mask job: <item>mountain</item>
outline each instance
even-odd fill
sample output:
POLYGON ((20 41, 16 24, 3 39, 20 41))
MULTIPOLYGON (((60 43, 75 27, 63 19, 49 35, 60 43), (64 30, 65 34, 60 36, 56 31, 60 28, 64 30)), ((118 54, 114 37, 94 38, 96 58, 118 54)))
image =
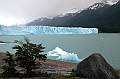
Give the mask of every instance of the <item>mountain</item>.
POLYGON ((96 27, 105 31, 113 31, 113 27, 115 31, 116 30, 120 30, 120 26, 119 28, 120 24, 120 1, 116 0, 112 1, 108 0, 109 1, 103 1, 100 3, 96 3, 93 5, 84 10, 80 13, 78 14, 74 17, 70 19, 62 24, 60 25, 65 26, 75 26, 90 27, 96 27))
MULTIPOLYGON (((93 21, 97 19, 95 18, 99 19, 102 18, 98 15, 100 15, 105 11, 112 5, 116 4, 118 1, 119 0, 109 0, 105 1, 107 0, 103 1, 105 0, 101 1, 100 3, 96 3, 93 5, 87 8, 88 9, 80 10, 79 8, 75 8, 63 13, 52 18, 47 17, 43 17, 36 19, 35 20, 31 22, 26 24, 28 26, 37 26, 41 25, 46 26, 60 26, 58 25, 67 26, 91 26, 92 22, 93 23, 97 24, 93 21)), ((95 24, 94 26, 96 26, 95 24)))
POLYGON ((35 20, 25 25, 30 26, 36 25, 39 26, 37 25, 51 26, 57 26, 68 20, 73 17, 77 14, 81 12, 82 11, 78 8, 73 8, 75 9, 72 9, 68 11, 56 16, 52 18, 47 17, 43 17, 35 20))
POLYGON ((89 28, 94 27, 99 29, 99 32, 114 32, 112 33, 118 32, 116 33, 120 32, 120 0, 102 0, 101 2, 97 3, 94 4, 85 9, 81 10, 77 8, 75 8, 71 10, 54 17, 53 18, 49 18, 45 17, 37 19, 27 24, 29 26, 37 25, 50 26, 61 26, 65 27, 67 26, 72 27, 76 26, 74 27, 85 27, 89 28))
POLYGON ((93 26, 93 23, 95 27, 96 25, 96 23, 100 21, 98 20, 101 19, 101 13, 102 15, 104 11, 105 12, 109 7, 109 5, 108 4, 100 3, 95 3, 95 4, 82 11, 82 12, 78 14, 74 17, 70 19, 61 25, 66 26, 85 26, 89 27, 90 25, 90 27, 93 26))

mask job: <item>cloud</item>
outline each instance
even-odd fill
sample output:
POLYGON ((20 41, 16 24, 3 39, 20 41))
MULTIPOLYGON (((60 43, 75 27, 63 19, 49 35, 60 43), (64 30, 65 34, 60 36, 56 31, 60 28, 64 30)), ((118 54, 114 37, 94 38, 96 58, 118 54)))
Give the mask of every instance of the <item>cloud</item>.
POLYGON ((53 16, 64 12, 69 10, 73 8, 84 8, 89 6, 96 2, 100 1, 98 0, 48 0, 50 1, 46 0, 1 0, 0 5, 0 11, 1 11, 0 15, 7 16, 9 16, 17 18, 23 18, 27 20, 31 20, 44 16, 53 16))

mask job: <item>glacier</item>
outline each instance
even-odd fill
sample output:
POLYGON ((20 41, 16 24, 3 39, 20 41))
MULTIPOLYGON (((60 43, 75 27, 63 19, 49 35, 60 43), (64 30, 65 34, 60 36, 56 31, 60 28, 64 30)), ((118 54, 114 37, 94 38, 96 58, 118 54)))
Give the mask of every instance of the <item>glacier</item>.
POLYGON ((46 26, 2 26, 1 24, 0 29, 0 35, 31 35, 38 34, 36 35, 43 34, 93 34, 94 32, 94 34, 98 33, 98 29, 96 28, 87 28, 75 27, 77 28, 71 27, 60 27, 46 26))
POLYGON ((56 60, 70 61, 72 61, 79 62, 83 60, 84 59, 79 59, 77 55, 77 53, 76 55, 73 51, 73 53, 69 53, 65 51, 58 47, 57 47, 53 50, 48 52, 47 55, 48 56, 57 56, 56 60))

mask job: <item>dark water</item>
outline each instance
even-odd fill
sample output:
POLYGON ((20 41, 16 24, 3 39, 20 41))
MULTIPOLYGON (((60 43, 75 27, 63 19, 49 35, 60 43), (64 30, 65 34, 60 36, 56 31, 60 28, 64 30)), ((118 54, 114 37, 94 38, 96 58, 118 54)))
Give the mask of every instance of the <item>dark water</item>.
MULTIPOLYGON (((120 69, 120 64, 119 66, 120 60, 120 34, 91 34, 79 35, 81 34, 74 35, 70 34, 72 35, 67 34, 69 35, 27 35, 31 41, 31 42, 36 43, 41 43, 46 47, 45 49, 45 53, 46 53, 56 48, 57 47, 58 47, 65 51, 73 53, 71 52, 73 52, 77 54, 80 59, 84 58, 88 56, 93 53, 100 53, 104 56, 108 63, 112 65, 115 68, 120 69)), ((3 52, 7 51, 7 50, 11 52, 11 53, 15 53, 15 51, 10 47, 12 47, 16 44, 13 43, 15 39, 16 40, 22 40, 23 38, 23 36, 21 35, 17 36, 0 36, 0 41, 11 42, 11 43, 0 44, 0 51, 3 52)))

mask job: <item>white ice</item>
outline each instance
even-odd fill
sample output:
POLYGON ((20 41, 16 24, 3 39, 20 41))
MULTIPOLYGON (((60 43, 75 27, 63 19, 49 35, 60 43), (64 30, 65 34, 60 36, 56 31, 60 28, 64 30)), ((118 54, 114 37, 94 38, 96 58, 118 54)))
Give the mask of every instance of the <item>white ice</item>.
POLYGON ((44 26, 0 26, 0 35, 32 35, 47 34, 93 34, 94 32, 94 34, 98 33, 98 29, 96 28, 87 28, 75 27, 77 28, 70 27, 72 28, 68 27, 58 27, 44 26))
POLYGON ((58 47, 57 47, 53 50, 48 52, 48 56, 59 56, 55 59, 60 60, 71 61, 75 61, 78 62, 83 60, 81 59, 79 59, 77 55, 78 54, 73 53, 69 53, 65 51, 58 47))

